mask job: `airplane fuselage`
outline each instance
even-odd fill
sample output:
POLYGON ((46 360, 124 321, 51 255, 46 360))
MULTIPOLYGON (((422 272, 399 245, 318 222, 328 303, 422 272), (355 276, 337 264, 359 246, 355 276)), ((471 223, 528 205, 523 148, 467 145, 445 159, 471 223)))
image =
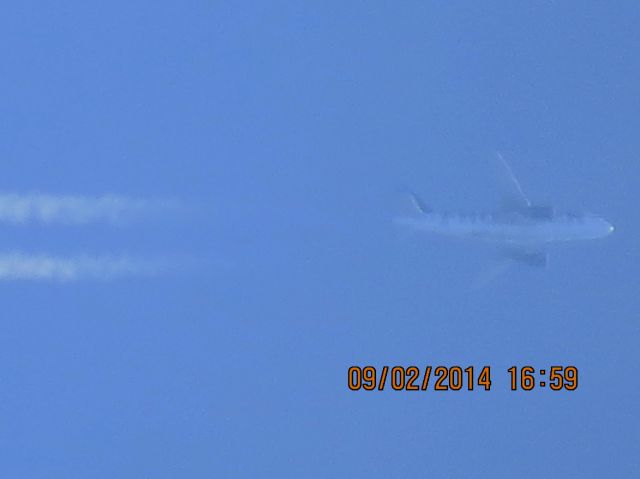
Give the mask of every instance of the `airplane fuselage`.
POLYGON ((396 222, 410 227, 414 229, 452 237, 473 238, 493 242, 527 246, 534 245, 540 245, 556 242, 595 239, 604 237, 610 234, 614 229, 611 224, 602 218, 595 216, 560 215, 541 219, 528 217, 522 214, 515 213, 475 214, 470 215, 454 214, 443 214, 431 212, 417 217, 409 217, 397 218, 396 222))

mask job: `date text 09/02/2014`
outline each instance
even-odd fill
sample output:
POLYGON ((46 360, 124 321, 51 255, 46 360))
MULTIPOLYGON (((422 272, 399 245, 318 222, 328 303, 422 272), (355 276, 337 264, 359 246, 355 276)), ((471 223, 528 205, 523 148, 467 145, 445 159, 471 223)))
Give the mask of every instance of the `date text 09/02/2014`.
MULTIPOLYGON (((379 368, 372 366, 353 366, 348 369, 348 386, 350 390, 381 391, 389 388, 395 391, 451 391, 465 390, 470 391, 477 389, 490 391, 492 382, 491 378, 492 372, 490 366, 484 366, 480 368, 455 366, 426 366, 422 369, 416 366, 383 366, 379 368)), ((547 388, 554 391, 566 390, 572 391, 578 388, 578 369, 574 366, 561 366, 557 365, 539 369, 527 365, 522 367, 513 366, 507 369, 510 381, 510 388, 513 392, 517 390, 530 391, 537 388, 547 388)))

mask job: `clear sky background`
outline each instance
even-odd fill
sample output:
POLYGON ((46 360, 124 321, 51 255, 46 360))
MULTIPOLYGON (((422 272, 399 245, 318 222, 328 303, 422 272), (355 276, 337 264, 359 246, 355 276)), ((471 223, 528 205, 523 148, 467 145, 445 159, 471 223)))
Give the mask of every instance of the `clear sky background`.
POLYGON ((639 475, 639 214, 640 8, 637 2, 296 2, 131 1, 63 2, 10 2, 3 5, 0 20, 0 155, 2 192, 95 195, 110 193, 142 198, 178 198, 192 207, 181 216, 116 226, 98 222, 84 225, 1 224, 1 251, 67 257, 80 254, 189 258, 190 268, 164 275, 103 280, 0 282, 0 476, 18 478, 393 477, 631 477, 639 475), (503 151, 531 198, 563 209, 601 213, 617 226, 615 234, 605 240, 553 248, 548 269, 514 268, 479 290, 471 286, 492 259, 484 246, 398 233, 392 226, 397 187, 409 184, 436 208, 473 210, 495 206, 496 188, 486 164, 496 150, 503 151), (352 365, 492 365, 492 391, 351 393, 347 388, 347 368, 352 365), (508 366, 527 364, 537 368, 573 364, 580 369, 580 386, 575 392, 508 392, 508 366))

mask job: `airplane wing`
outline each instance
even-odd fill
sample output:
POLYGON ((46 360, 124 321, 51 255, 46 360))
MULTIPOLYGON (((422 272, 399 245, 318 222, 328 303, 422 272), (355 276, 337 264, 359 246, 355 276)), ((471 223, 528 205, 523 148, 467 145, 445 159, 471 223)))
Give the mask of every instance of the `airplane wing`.
POLYGON ((499 250, 499 256, 493 264, 476 277, 472 285, 473 289, 481 289, 485 287, 490 283, 507 272, 514 264, 519 263, 532 267, 546 267, 548 259, 548 253, 545 251, 529 250, 516 247, 504 248, 499 250))
POLYGON ((526 211, 531 207, 531 203, 522 189, 510 166, 498 151, 494 162, 496 172, 500 181, 500 186, 502 190, 502 210, 510 212, 522 212, 526 211))
POLYGON ((548 260, 548 254, 546 251, 539 249, 535 249, 512 246, 510 247, 504 247, 500 250, 503 256, 511 260, 525 264, 532 267, 546 267, 548 260))

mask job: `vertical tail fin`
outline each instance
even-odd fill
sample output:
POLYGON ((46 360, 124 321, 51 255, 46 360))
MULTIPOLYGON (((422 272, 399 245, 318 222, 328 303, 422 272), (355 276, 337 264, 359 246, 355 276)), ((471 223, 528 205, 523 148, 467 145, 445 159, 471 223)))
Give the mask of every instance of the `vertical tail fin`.
POLYGON ((405 192, 410 199, 415 210, 423 214, 428 214, 433 211, 417 194, 410 190, 406 190, 405 192))

